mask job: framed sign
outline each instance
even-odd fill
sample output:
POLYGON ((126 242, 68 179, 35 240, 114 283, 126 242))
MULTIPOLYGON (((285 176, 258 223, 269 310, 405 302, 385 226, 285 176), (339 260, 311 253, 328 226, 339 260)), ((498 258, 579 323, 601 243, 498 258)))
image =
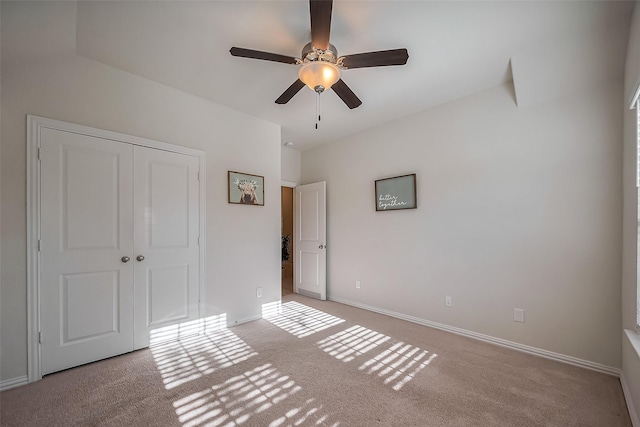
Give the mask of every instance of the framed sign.
POLYGON ((254 175, 232 171, 228 171, 228 202, 234 204, 240 204, 260 206, 264 206, 264 177, 262 176, 254 175))
POLYGON ((411 174, 395 177, 377 180, 375 182, 376 211, 385 211, 407 209, 413 209, 417 208, 416 195, 416 174, 411 174))

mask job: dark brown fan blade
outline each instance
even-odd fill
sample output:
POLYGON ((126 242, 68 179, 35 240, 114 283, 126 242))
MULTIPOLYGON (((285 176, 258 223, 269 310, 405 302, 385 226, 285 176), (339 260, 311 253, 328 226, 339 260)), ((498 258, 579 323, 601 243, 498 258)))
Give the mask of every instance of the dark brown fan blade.
POLYGON ((296 64, 297 60, 293 57, 278 54, 267 52, 248 49, 236 47, 232 47, 230 50, 231 55, 241 57, 263 60, 285 63, 290 64, 296 64))
POLYGON ((335 83, 331 87, 334 91, 343 101, 350 109, 356 108, 362 104, 362 102, 355 94, 346 84, 341 78, 335 83))
POLYGON ((342 56, 342 62, 343 66, 348 69, 370 67, 386 66, 401 65, 405 65, 408 59, 408 53, 407 49, 403 48, 399 49, 371 52, 364 53, 342 56))
POLYGON ((282 94, 274 103, 281 104, 285 104, 291 100, 293 96, 299 92, 305 85, 300 79, 297 79, 289 88, 285 90, 282 94))
POLYGON ((330 29, 331 25, 332 4, 332 0, 310 0, 311 37, 311 44, 318 49, 325 50, 329 48, 330 29))

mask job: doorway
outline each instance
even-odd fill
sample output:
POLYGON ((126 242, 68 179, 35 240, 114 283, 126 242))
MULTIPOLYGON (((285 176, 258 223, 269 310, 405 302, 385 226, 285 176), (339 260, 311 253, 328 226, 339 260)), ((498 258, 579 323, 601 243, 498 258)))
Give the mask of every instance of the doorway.
POLYGON ((293 188, 281 186, 281 212, 282 260, 282 296, 293 293, 293 268, 294 264, 293 237, 293 232, 294 228, 293 221, 293 188))

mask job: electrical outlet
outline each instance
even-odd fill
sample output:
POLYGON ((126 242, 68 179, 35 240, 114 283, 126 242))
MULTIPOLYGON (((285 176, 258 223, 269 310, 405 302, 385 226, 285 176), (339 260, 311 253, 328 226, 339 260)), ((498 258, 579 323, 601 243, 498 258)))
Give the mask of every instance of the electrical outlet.
POLYGON ((514 321, 520 322, 524 322, 525 320, 524 315, 524 309, 516 308, 514 308, 514 321))
POLYGON ((262 296, 262 291, 263 291, 262 287, 258 287, 256 291, 256 296, 257 298, 261 298, 262 296))
POLYGON ((446 296, 445 299, 445 306, 450 307, 452 307, 452 297, 450 296, 446 296))
POLYGON ((355 284, 356 289, 360 289, 361 283, 358 279, 357 281, 356 279, 355 284))

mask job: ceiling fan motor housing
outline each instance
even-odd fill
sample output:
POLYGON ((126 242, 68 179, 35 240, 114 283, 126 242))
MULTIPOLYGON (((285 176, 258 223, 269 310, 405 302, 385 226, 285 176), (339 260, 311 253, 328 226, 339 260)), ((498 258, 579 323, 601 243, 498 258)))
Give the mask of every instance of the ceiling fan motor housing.
POLYGON ((337 65, 338 59, 338 54, 337 50, 334 45, 330 44, 328 50, 323 50, 315 48, 311 43, 307 43, 302 50, 301 58, 303 63, 313 62, 315 61, 328 62, 337 65))

